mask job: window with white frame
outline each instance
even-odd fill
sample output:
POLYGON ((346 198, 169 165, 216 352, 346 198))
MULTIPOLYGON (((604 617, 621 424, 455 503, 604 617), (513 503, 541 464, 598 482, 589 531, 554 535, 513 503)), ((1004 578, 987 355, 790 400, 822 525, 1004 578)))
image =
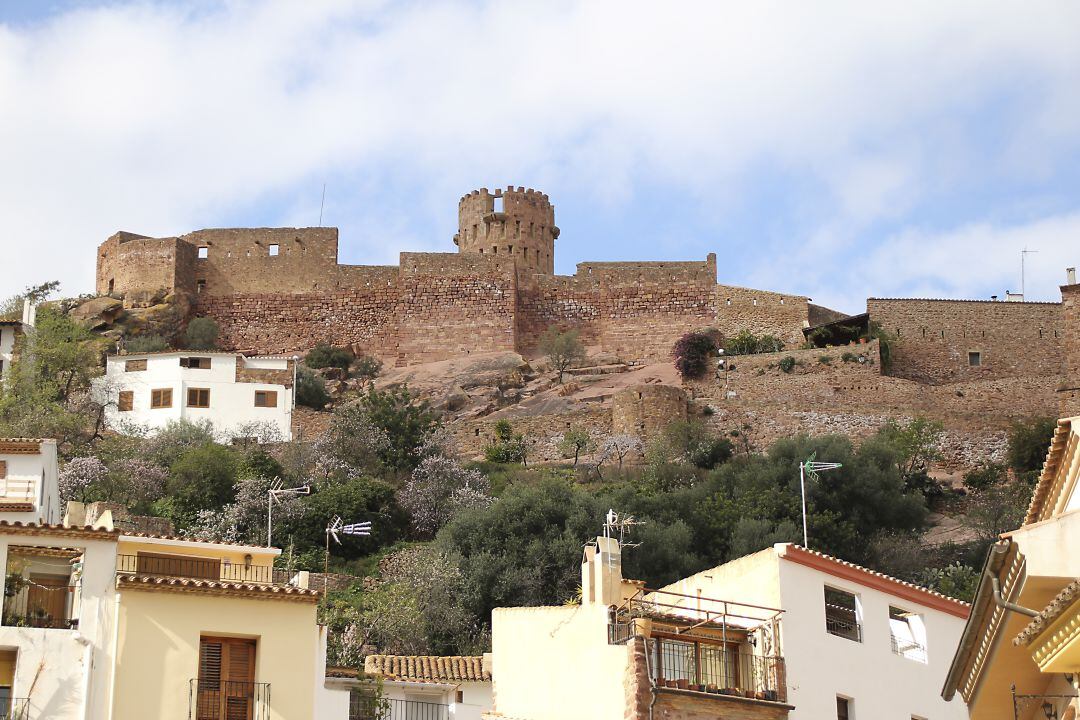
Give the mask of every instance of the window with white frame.
POLYGON ((927 661, 926 632, 924 618, 919 614, 893 606, 889 606, 889 619, 891 642, 893 652, 908 659, 924 663, 927 661))
POLYGON ((826 631, 830 634, 858 642, 862 642, 861 629, 861 614, 858 597, 853 593, 843 590, 826 586, 824 590, 824 603, 825 609, 826 631))

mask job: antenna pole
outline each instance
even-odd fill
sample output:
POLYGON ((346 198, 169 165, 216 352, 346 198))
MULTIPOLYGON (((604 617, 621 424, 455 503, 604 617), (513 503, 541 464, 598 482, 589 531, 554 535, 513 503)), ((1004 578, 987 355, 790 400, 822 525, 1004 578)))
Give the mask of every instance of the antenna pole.
POLYGON ((326 184, 324 181, 322 192, 322 196, 320 206, 319 222, 317 226, 322 227, 323 215, 325 200, 326 184))
POLYGON ((1026 301, 1026 258, 1026 254, 1037 253, 1038 251, 1029 250, 1025 247, 1021 252, 1021 295, 1026 301))
POLYGON ((808 549, 808 531, 807 520, 806 501, 805 478, 805 463, 799 463, 800 475, 800 481, 802 514, 804 541, 803 547, 808 549))

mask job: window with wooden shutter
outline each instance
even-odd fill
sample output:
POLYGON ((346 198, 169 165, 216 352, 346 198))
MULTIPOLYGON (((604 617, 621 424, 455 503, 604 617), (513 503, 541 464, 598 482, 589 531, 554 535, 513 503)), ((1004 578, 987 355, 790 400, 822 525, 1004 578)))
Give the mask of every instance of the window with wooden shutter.
POLYGON ((133 411, 133 391, 120 391, 118 398, 118 410, 122 412, 133 411))
POLYGON ((255 391, 255 407, 273 408, 277 407, 277 391, 255 391))
POLYGON ((180 357, 179 362, 180 366, 192 369, 211 369, 211 358, 207 357, 180 357))
POLYGON ((172 408, 172 388, 156 389, 151 391, 151 409, 172 408))
POLYGON ((6 479, 7 475, 7 461, 0 460, 0 479, 6 479))
POLYGON ((255 641, 235 638, 202 637, 200 643, 197 713, 197 720, 251 720, 254 702, 255 641))
POLYGON ((210 389, 189 388, 187 392, 187 403, 188 407, 199 408, 210 408, 210 389))
POLYGON ((137 360, 129 360, 125 361, 124 368, 124 372, 130 372, 143 371, 147 370, 147 359, 139 359, 137 360))

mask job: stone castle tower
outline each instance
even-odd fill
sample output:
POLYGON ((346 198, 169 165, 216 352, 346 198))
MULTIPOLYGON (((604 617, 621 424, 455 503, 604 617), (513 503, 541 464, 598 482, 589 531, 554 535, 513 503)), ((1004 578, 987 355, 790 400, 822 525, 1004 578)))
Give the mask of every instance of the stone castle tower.
POLYGON ((560 232, 554 221, 554 208, 547 195, 536 190, 510 186, 505 190, 497 189, 491 193, 486 187, 461 197, 459 204, 459 229, 453 240, 461 253, 468 253, 512 257, 518 267, 546 274, 554 274, 554 242, 560 232))

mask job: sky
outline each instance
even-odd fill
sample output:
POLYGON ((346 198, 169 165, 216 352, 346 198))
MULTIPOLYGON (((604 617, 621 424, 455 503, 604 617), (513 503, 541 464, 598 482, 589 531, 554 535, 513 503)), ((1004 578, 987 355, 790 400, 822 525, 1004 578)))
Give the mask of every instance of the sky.
POLYGON ((126 2, 98 0, 0 0, 0 298, 47 280, 60 280, 64 296, 92 292, 96 246, 117 230, 164 237, 207 227, 311 226, 321 223, 340 228, 340 262, 390 265, 402 251, 452 251, 458 199, 472 189, 526 185, 550 194, 561 234, 556 244, 556 273, 571 274, 579 261, 698 260, 717 253, 720 282, 811 296, 815 302, 849 312, 864 311, 866 297, 986 298, 1021 289, 1021 251, 1027 248, 1024 283, 1028 299, 1058 301, 1066 267, 1080 265, 1080 3, 963 1, 850 2, 569 0, 398 0, 126 2))

